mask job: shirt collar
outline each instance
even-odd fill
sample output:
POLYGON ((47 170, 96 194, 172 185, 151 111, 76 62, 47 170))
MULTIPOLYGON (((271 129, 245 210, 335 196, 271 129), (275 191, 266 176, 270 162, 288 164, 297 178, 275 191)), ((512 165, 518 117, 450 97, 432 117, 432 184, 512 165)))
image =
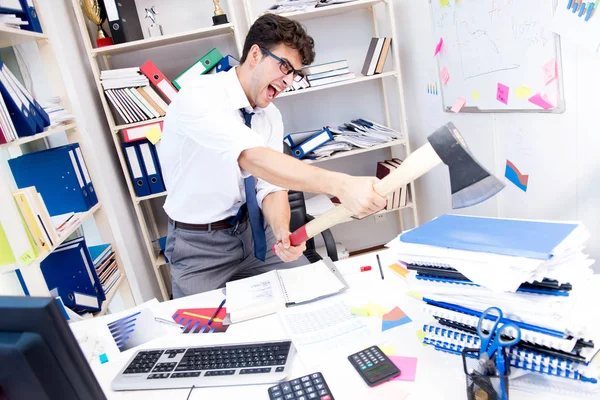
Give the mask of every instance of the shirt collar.
POLYGON ((240 109, 244 108, 247 112, 262 113, 265 109, 257 106, 253 109, 250 105, 249 101, 238 78, 236 71, 237 66, 224 73, 219 73, 219 75, 223 75, 224 85, 226 91, 233 109, 240 109))

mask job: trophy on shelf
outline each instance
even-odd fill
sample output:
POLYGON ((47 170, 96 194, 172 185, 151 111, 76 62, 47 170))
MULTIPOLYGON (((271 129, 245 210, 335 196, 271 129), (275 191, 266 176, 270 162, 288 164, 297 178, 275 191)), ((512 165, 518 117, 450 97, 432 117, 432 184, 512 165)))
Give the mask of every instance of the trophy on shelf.
POLYGON ((213 0, 214 5, 215 9, 214 12, 214 16, 212 17, 213 23, 213 25, 217 25, 229 23, 226 15, 224 11, 221 7, 219 1, 220 0, 213 0))
POLYGON ((107 19, 106 11, 100 2, 100 0, 81 0, 80 3, 83 12, 86 17, 93 23, 97 26, 97 40, 96 38, 97 47, 101 47, 108 46, 113 44, 112 38, 108 36, 104 31, 102 27, 103 22, 107 19))
POLYGON ((148 31, 149 37, 151 37, 162 36, 163 34, 162 26, 160 24, 156 24, 156 14, 158 14, 157 10, 156 12, 154 6, 153 6, 149 8, 145 8, 146 15, 145 18, 149 18, 152 22, 150 26, 148 27, 148 31))

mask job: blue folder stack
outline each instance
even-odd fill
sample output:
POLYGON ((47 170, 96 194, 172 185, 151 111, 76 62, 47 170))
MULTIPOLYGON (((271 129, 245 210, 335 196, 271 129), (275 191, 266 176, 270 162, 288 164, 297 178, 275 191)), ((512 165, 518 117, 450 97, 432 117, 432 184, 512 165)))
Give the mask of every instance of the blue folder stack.
POLYGON ((488 307, 497 306, 504 312, 503 322, 514 322, 521 330, 521 342, 507 350, 511 367, 548 376, 566 378, 578 382, 584 391, 588 385, 598 384, 600 370, 591 366, 591 361, 600 348, 598 324, 600 311, 591 308, 600 278, 594 276, 590 266, 595 262, 582 252, 589 234, 581 223, 516 220, 452 215, 445 215, 401 235, 391 246, 400 261, 411 271, 408 277, 413 293, 424 303, 423 310, 433 318, 423 326, 424 342, 437 350, 459 355, 463 348, 477 348, 479 344, 476 328, 480 316, 488 307))
POLYGON ((138 197, 146 196, 163 192, 166 190, 164 184, 159 158, 155 146, 147 140, 141 140, 127 143, 123 143, 124 154, 127 161, 130 174, 134 188, 138 197))
POLYGON ((19 157, 7 160, 18 188, 34 186, 41 195, 51 216, 75 212, 86 212, 98 202, 95 190, 79 147, 78 142, 63 146, 25 154, 19 157))
POLYGON ((56 249, 41 262, 41 269, 48 287, 54 297, 60 296, 65 305, 75 311, 99 311, 106 297, 99 278, 97 274, 90 254, 83 236, 64 243, 56 249))

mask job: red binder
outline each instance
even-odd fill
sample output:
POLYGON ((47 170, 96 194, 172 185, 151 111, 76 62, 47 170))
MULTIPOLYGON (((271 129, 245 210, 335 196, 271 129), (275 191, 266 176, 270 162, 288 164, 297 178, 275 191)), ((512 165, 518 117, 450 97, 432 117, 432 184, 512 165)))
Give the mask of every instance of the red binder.
POLYGON ((173 101, 177 93, 177 90, 152 61, 148 60, 139 69, 169 102, 173 101))
POLYGON ((146 124, 132 128, 123 129, 123 133, 124 141, 128 143, 140 140, 145 140, 146 138, 145 134, 148 130, 154 126, 157 126, 162 133, 163 126, 163 120, 158 122, 154 122, 146 124))

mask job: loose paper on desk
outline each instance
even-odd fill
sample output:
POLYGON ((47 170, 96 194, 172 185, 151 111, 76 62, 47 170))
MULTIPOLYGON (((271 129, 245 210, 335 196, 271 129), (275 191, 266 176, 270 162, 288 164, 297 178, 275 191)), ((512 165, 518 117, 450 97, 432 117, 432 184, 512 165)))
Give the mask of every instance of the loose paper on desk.
POLYGON ((350 313, 350 306, 343 301, 333 298, 283 310, 277 313, 286 331, 291 338, 305 364, 314 367, 326 362, 332 362, 332 358, 345 359, 348 355, 377 343, 379 338, 377 332, 373 327, 364 323, 363 318, 354 316, 350 313))

